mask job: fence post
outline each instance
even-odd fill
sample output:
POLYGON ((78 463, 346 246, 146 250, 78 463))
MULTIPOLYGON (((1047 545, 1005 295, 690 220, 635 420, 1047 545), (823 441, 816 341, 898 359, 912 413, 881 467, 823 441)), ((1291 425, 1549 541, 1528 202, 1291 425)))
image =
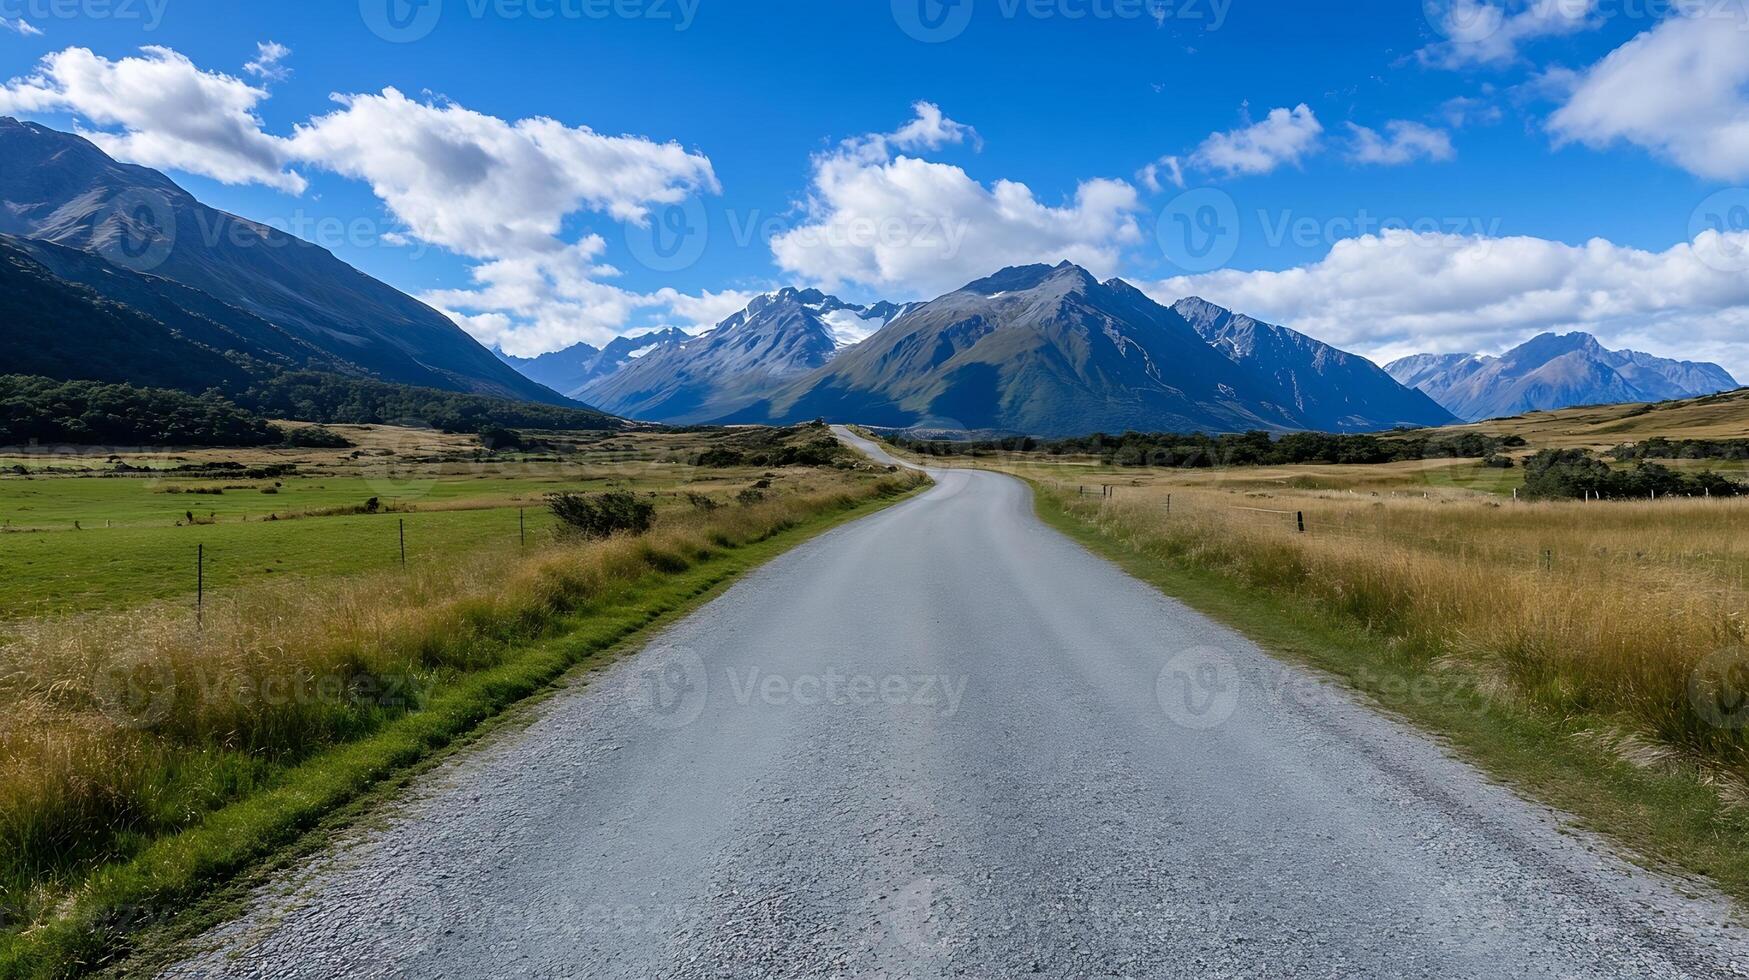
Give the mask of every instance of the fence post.
POLYGON ((1172 495, 1169 493, 1166 497, 1166 513, 1169 517, 1171 513, 1172 499, 1172 495))
POLYGON ((1298 533, 1305 534, 1305 524, 1303 511, 1300 512, 1296 512, 1296 516, 1298 528, 1298 533))
POLYGON ((406 568, 405 529, 405 524, 404 519, 399 519, 400 562, 402 567, 406 568))
POLYGON ((525 508, 519 508, 519 537, 521 546, 526 547, 526 539, 525 508))
POLYGON ((197 544, 197 630, 203 628, 204 622, 204 544, 197 544))

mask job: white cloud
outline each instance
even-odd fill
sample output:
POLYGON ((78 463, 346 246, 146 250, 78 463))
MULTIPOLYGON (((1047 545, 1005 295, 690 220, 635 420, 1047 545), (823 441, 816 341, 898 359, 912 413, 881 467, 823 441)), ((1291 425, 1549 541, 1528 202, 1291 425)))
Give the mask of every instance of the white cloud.
POLYGON ((1157 193, 1164 189, 1162 177, 1175 188, 1183 189, 1186 185, 1180 158, 1173 155, 1167 155, 1154 162, 1147 165, 1137 174, 1137 178, 1148 191, 1157 193))
POLYGON ((695 191, 717 191, 718 184, 709 159, 678 146, 634 136, 605 136, 585 127, 570 127, 546 117, 511 122, 456 105, 415 102, 391 87, 376 95, 335 95, 342 108, 298 126, 290 142, 298 158, 367 182, 415 237, 480 259, 553 252, 565 247, 559 238, 564 218, 583 209, 602 212, 622 221, 642 222, 650 205, 679 202, 695 191))
POLYGON ((1224 271, 1166 280, 1147 287, 1152 296, 1167 303, 1190 294, 1307 332, 1332 344, 1385 360, 1415 352, 1499 352, 1541 331, 1580 329, 1596 332, 1609 344, 1641 347, 1657 354, 1718 361, 1749 381, 1749 276, 1744 275, 1749 233, 1723 235, 1710 231, 1658 253, 1596 239, 1577 246, 1530 237, 1494 238, 1392 230, 1339 242, 1322 261, 1283 271, 1224 271))
POLYGON ((21 18, 15 19, 0 17, 0 29, 11 31, 25 37, 42 36, 43 31, 21 18))
POLYGON ((1436 161, 1448 161, 1456 157, 1449 133, 1412 121, 1396 120, 1385 124, 1386 135, 1352 122, 1348 124, 1352 140, 1349 152, 1350 159, 1357 163, 1385 165, 1402 165, 1421 159, 1436 161))
POLYGON ((1299 165, 1303 157, 1317 150, 1324 129, 1314 113, 1305 103, 1293 109, 1280 108, 1272 109, 1263 120, 1228 132, 1211 134, 1191 156, 1191 162, 1204 169, 1219 171, 1227 176, 1268 174, 1284 164, 1299 165))
POLYGON ((1417 55, 1425 65, 1452 69, 1477 65, 1499 66, 1518 62, 1524 45, 1539 38, 1568 35, 1595 28, 1601 21, 1594 16, 1599 0, 1429 0, 1426 10, 1434 27, 1445 39, 1421 49, 1417 55))
POLYGON ((83 48, 69 48, 45 57, 34 74, 9 81, 0 91, 0 112, 21 113, 68 112, 101 127, 120 127, 121 133, 106 129, 81 133, 115 157, 145 166, 181 170, 233 184, 257 183, 300 194, 307 184, 297 172, 286 169, 289 158, 284 140, 264 133, 254 108, 268 93, 228 74, 201 71, 183 55, 164 47, 142 47, 140 56, 111 61, 83 48))
POLYGON ((603 263, 606 241, 595 233, 567 242, 566 219, 589 210, 623 222, 644 222, 650 206, 683 201, 688 195, 719 189, 709 158, 678 146, 635 136, 608 136, 541 117, 510 122, 456 105, 417 102, 390 88, 378 95, 335 96, 343 108, 299 126, 290 144, 301 159, 369 183, 411 237, 478 260, 469 287, 433 291, 422 298, 451 314, 478 339, 516 354, 536 354, 586 341, 599 345, 618 333, 643 311, 680 308, 695 298, 676 293, 645 295, 602 281, 618 271, 603 263))
POLYGON ((1622 140, 1653 151, 1698 176, 1722 180, 1741 180, 1749 174, 1749 30, 1703 16, 1673 18, 1634 38, 1577 77, 1568 100, 1550 119, 1549 128, 1561 142, 1577 141, 1599 149, 1622 140))
POLYGON ((291 49, 274 41, 257 42, 257 57, 244 65, 245 72, 269 81, 280 81, 289 77, 292 71, 282 63, 291 55, 291 49))
POLYGON ((1134 215, 1140 206, 1135 189, 1121 180, 1095 179, 1080 184, 1071 200, 1056 208, 1042 203, 1026 185, 1002 179, 987 187, 958 167, 893 153, 894 149, 935 147, 969 138, 972 130, 939 116, 932 105, 918 104, 916 119, 894 134, 858 137, 815 159, 806 224, 772 238, 775 262, 784 270, 828 288, 847 281, 877 287, 896 298, 933 296, 1010 265, 1070 259, 1102 275, 1116 272, 1120 247, 1142 240, 1134 215))
MULTIPOLYGON (((1462 96, 1449 99, 1441 105, 1440 114, 1444 121, 1453 128, 1460 129, 1470 125, 1492 125, 1501 121, 1503 113, 1499 106, 1483 98, 1462 96)), ((1492 89, 1485 87, 1483 91, 1492 96, 1492 89)))

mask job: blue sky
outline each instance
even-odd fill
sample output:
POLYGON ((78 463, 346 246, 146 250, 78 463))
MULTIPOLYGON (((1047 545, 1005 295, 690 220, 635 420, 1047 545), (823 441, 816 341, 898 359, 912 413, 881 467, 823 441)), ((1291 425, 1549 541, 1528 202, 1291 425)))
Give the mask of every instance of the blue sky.
POLYGON ((1069 258, 1137 283, 1164 301, 1191 290, 1381 359, 1419 349, 1497 351, 1544 329, 1593 329, 1608 343, 1718 361, 1749 377, 1749 190, 1749 19, 1740 0, 1445 0, 1318 5, 1247 0, 796 0, 369 0, 297 5, 170 0, 0 0, 0 110, 88 133, 113 153, 164 169, 208 203, 314 238, 357 266, 450 312, 481 339, 523 354, 670 323, 697 329, 777 284, 819 284, 853 300, 925 298, 1008 263, 1069 258))

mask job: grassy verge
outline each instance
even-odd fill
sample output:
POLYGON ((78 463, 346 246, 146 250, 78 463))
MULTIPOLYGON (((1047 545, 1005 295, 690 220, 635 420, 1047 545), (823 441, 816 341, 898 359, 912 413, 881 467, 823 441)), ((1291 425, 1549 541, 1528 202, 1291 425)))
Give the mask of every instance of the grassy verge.
MULTIPOLYGON (((184 679, 152 730, 124 743, 111 731, 95 748, 122 755, 103 767, 75 751, 60 759, 59 778, 31 783, 14 768, 4 840, 15 895, 28 890, 32 915, 0 936, 0 978, 51 978, 86 974, 126 954, 132 937, 264 860, 375 785, 449 745, 507 707, 545 688, 576 665, 699 602, 721 585, 811 536, 895 501, 916 485, 909 480, 879 479, 839 493, 718 510, 646 538, 613 540, 585 548, 558 548, 507 578, 488 576, 456 599, 423 606, 339 638, 311 633, 297 650, 310 674, 367 672, 380 683, 400 671, 418 673, 417 697, 403 708, 341 696, 316 704, 227 697, 225 705, 183 702, 188 696, 232 687, 190 682, 199 670, 228 665, 210 645, 195 651, 208 658, 194 665, 176 659, 177 649, 162 649, 155 665, 184 679), (160 799, 179 780, 197 782, 210 806, 190 819, 162 822, 160 799), (320 746, 267 763, 250 762, 251 749, 275 743, 320 746), (379 647, 375 662, 360 652, 366 638, 379 647)), ((229 626, 231 640, 257 636, 259 622, 284 623, 279 610, 248 610, 229 626)), ((456 583, 397 585, 377 598, 401 599, 456 583)), ((41 745, 17 755, 13 761, 42 761, 41 745)), ((329 615, 358 618, 358 609, 328 606, 329 615)), ((258 660, 233 666, 261 670, 258 660)))
POLYGON ((1439 736, 1472 763, 1524 793, 1573 815, 1580 824, 1624 845, 1640 862, 1668 871, 1705 876, 1738 900, 1749 899, 1749 810, 1722 793, 1717 768, 1706 760, 1661 752, 1635 762, 1623 745, 1620 715, 1569 706, 1561 710, 1502 689, 1498 680, 1454 657, 1433 657, 1368 628, 1354 612, 1283 589, 1254 584, 1228 570, 1198 565, 1196 559, 1159 550, 1148 534, 1099 517, 1101 509, 1085 505, 1070 488, 1033 479, 1038 513, 1050 525, 1167 594, 1240 631, 1273 653, 1330 673, 1373 700, 1379 707, 1439 736))

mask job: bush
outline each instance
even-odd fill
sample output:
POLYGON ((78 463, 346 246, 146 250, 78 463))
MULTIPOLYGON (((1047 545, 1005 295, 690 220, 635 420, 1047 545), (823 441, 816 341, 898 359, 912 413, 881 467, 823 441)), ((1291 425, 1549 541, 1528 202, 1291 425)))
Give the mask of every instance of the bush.
POLYGON ((522 436, 514 430, 501 427, 488 427, 481 430, 479 434, 480 440, 485 449, 493 451, 516 450, 525 448, 526 444, 522 436))
POLYGON ((1525 493, 1535 499, 1577 499, 1593 496, 1603 499, 1648 499, 1654 496, 1738 496, 1749 494, 1749 484, 1737 483, 1710 471, 1693 475, 1683 474, 1660 464, 1643 462, 1631 470, 1617 471, 1583 449, 1541 451, 1525 462, 1525 493))
POLYGON ((653 524, 655 507, 651 503, 639 500, 631 493, 623 490, 595 494, 582 494, 563 492, 547 495, 548 508, 560 522, 563 532, 591 539, 604 538, 619 532, 643 535, 653 524))

